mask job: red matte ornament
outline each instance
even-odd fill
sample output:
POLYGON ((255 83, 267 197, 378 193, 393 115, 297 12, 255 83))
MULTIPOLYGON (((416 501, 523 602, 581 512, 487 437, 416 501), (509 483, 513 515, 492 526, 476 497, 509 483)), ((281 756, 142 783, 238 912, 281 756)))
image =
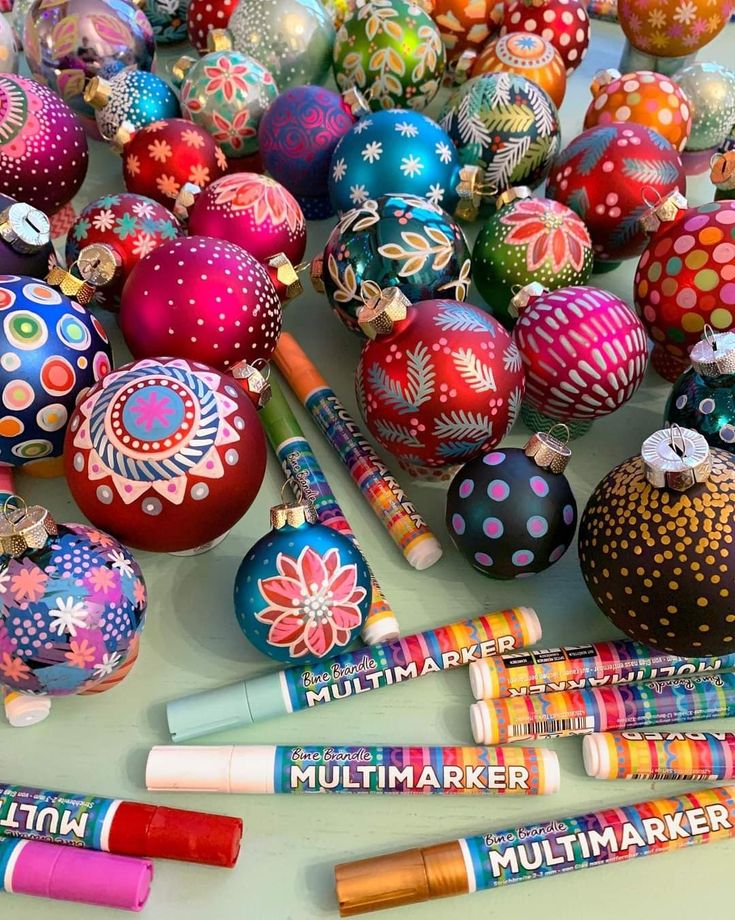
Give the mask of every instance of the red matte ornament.
POLYGON ((226 29, 230 18, 237 4, 237 0, 190 0, 187 15, 187 30, 189 41, 201 56, 208 52, 208 34, 215 29, 226 29))

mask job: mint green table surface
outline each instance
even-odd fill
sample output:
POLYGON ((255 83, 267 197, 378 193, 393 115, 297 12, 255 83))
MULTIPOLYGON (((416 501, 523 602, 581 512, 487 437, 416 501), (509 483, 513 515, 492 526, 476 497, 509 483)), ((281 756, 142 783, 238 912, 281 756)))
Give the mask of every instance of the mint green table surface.
MULTIPOLYGON (((282 478, 271 456, 265 482, 253 507, 225 541, 210 553, 192 559, 139 553, 151 599, 139 660, 131 675, 109 694, 56 701, 47 722, 24 730, 0 724, 0 778, 11 782, 151 801, 242 816, 246 827, 240 862, 233 871, 162 861, 156 864, 153 892, 143 915, 156 920, 323 920, 338 917, 333 885, 334 863, 670 794, 688 788, 682 784, 594 781, 584 775, 579 738, 550 741, 562 761, 562 790, 551 797, 482 797, 326 795, 246 796, 146 794, 143 769, 150 746, 168 743, 163 704, 184 694, 267 672, 273 664, 247 644, 234 619, 231 591, 238 564, 252 543, 268 530, 268 508, 277 501, 282 478)), ((444 559, 423 574, 410 569, 300 406, 296 412, 406 634, 511 605, 533 605, 541 615, 545 646, 611 639, 617 634, 591 601, 579 571, 575 546, 548 572, 517 582, 494 582, 471 570, 454 551, 444 529, 444 489, 400 480, 445 547, 444 559)), ((669 920, 706 915, 732 916, 732 870, 735 840, 458 898, 398 909, 384 916, 400 920, 442 920, 455 912, 465 920, 493 917, 616 920, 669 920)), ((467 711, 472 699, 465 669, 418 680, 245 729, 203 739, 203 743, 366 744, 472 744, 467 711)), ((594 486, 616 463, 637 452, 643 439, 660 424, 668 385, 651 371, 635 398, 576 444, 568 475, 581 511, 594 486)), ((309 290, 287 308, 285 323, 356 415, 352 377, 360 342, 333 317, 325 299, 309 290)), ((573 75, 562 110, 565 143, 581 130, 591 76, 601 67, 618 66, 623 34, 613 25, 593 21, 591 48, 581 68, 573 75)), ((81 920, 114 915, 100 909, 0 894, 1 920, 81 920)), ((119 160, 100 144, 92 143, 92 166, 76 204, 122 189, 119 160)), ((60 521, 82 520, 63 482, 19 477, 17 485, 27 499, 46 504, 60 521)), ((735 27, 731 26, 698 57, 731 64, 735 58, 735 27)), ((630 302, 634 262, 596 280, 630 302)), ((332 224, 328 221, 310 226, 307 256, 318 253, 332 224)), ((689 182, 690 202, 711 201, 713 191, 705 175, 689 182)), ((100 313, 116 347, 116 364, 128 360, 113 317, 100 313)), ((507 444, 521 446, 529 435, 519 422, 507 444)), ((727 729, 726 720, 708 727, 727 729)))

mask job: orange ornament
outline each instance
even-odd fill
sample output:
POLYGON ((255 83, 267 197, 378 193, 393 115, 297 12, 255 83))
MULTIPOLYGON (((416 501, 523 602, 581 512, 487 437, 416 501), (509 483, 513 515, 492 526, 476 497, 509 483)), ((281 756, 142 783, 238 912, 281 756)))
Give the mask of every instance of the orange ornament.
POLYGON ((674 80, 651 71, 640 71, 623 75, 613 69, 597 73, 591 86, 593 101, 586 112, 584 124, 585 129, 614 122, 633 122, 653 129, 663 136, 678 151, 683 150, 689 138, 692 122, 692 113, 686 96, 674 80))
POLYGON ((525 77, 533 82, 548 94, 557 107, 561 105, 566 91, 566 70, 560 55, 552 44, 539 35, 525 32, 513 32, 496 39, 486 46, 475 62, 472 71, 472 76, 493 72, 515 72, 525 77))
POLYGON ((682 57, 694 53, 707 44, 723 29, 735 8, 735 0, 618 0, 618 17, 622 28, 631 45, 639 51, 655 57, 682 57))
POLYGON ((479 50, 499 28, 502 18, 502 4, 498 4, 497 0, 434 0, 432 16, 439 29, 447 54, 447 60, 454 63, 465 50, 479 50))

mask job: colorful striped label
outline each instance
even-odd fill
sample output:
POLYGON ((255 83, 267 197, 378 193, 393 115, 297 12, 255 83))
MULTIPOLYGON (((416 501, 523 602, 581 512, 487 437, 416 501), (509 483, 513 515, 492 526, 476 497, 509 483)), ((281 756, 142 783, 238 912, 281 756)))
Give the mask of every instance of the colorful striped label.
POLYGON ((735 778, 735 733, 719 732, 624 732, 620 733, 606 733, 601 736, 607 747, 610 770, 607 778, 616 779, 640 778, 718 780, 735 778))
POLYGON ((120 800, 101 798, 0 783, 0 837, 14 837, 106 851, 108 842, 109 826, 120 800))

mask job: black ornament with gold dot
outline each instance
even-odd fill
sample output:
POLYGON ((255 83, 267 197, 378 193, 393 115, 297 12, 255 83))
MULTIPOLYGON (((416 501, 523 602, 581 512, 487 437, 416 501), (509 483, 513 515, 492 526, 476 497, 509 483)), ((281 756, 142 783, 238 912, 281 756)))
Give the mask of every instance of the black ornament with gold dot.
POLYGON ((704 437, 692 429, 676 427, 656 432, 644 442, 641 453, 616 466, 597 486, 584 511, 579 528, 579 555, 583 576, 598 606, 612 622, 628 636, 675 655, 695 657, 735 653, 735 456, 723 450, 709 447, 704 437))

